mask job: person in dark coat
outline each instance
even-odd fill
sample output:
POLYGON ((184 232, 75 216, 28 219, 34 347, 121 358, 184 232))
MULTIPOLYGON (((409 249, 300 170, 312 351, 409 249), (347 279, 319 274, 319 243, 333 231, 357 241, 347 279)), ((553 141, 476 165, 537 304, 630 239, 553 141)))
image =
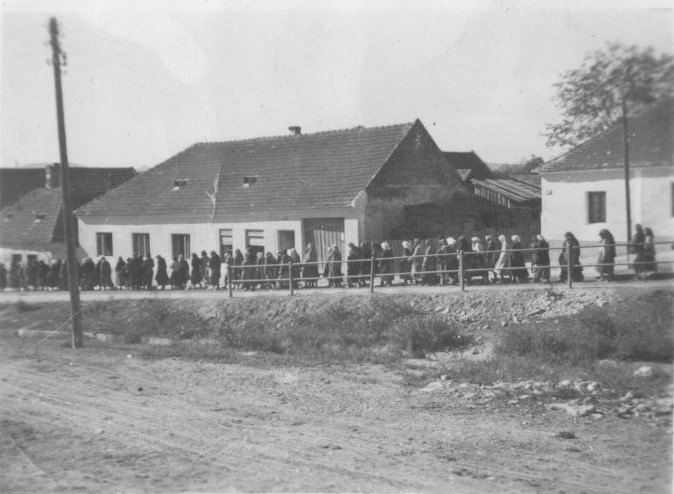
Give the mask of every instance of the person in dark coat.
POLYGON ((330 287, 340 287, 341 285, 343 275, 341 269, 342 256, 337 244, 333 244, 329 249, 326 258, 327 277, 328 277, 330 287))
POLYGON ((119 289, 124 289, 126 285, 125 274, 126 263, 120 255, 117 261, 115 267, 116 284, 119 289))
POLYGON ((525 262, 524 253, 517 250, 523 248, 521 240, 518 235, 512 235, 511 239, 512 241, 512 247, 513 251, 511 257, 511 265, 512 269, 511 274, 512 278, 518 283, 524 283, 528 281, 529 275, 525 262))
POLYGON ((317 287, 319 275, 318 264, 318 256, 315 248, 312 243, 308 243, 304 253, 302 275, 304 286, 313 288, 317 287))
POLYGON ((215 251, 211 251, 210 256, 209 264, 210 278, 210 283, 214 290, 220 290, 221 266, 222 262, 220 257, 215 251))
POLYGON ((535 282, 550 282, 550 268, 549 243, 545 240, 543 236, 539 234, 535 238, 534 242, 532 244, 532 257, 533 277, 535 282))
POLYGON ((155 264, 152 258, 150 253, 148 252, 143 262, 142 269, 142 273, 143 278, 142 285, 145 290, 152 290, 153 286, 154 268, 155 264))
POLYGON ((255 251, 252 247, 248 247, 245 254, 243 263, 242 272, 242 289, 247 291, 251 290, 255 290, 256 282, 254 282, 257 263, 257 259, 255 251))
POLYGON ((409 241, 402 241, 402 259, 399 260, 399 266, 400 278, 406 286, 412 279, 411 275, 412 261, 412 257, 413 252, 409 241))
POLYGON ((49 285, 48 281, 49 275, 49 267, 45 261, 41 259, 38 263, 37 274, 37 289, 44 291, 49 285))
POLYGON ((264 267, 264 274, 265 284, 267 289, 272 289, 276 288, 276 283, 278 276, 278 266, 274 266, 277 264, 277 260, 271 252, 267 252, 265 256, 264 267))
POLYGON ((193 253, 191 257, 191 276, 190 280, 193 288, 200 287, 202 286, 203 274, 201 263, 201 260, 197 254, 193 253))
POLYGON ((495 269, 498 260, 500 256, 501 247, 501 243, 497 239, 490 235, 486 235, 485 239, 487 254, 487 267, 490 273, 493 275, 491 281, 495 283, 498 281, 499 277, 495 269))
POLYGON ((597 262, 597 269, 600 279, 610 281, 613 279, 615 266, 614 266, 616 254, 615 243, 614 237, 608 229, 602 229, 599 231, 600 243, 600 247, 597 262))
POLYGON ((170 265, 170 278, 169 278, 172 289, 182 289, 184 288, 182 284, 181 275, 181 267, 178 258, 174 258, 170 265))
POLYGON ((33 286, 33 290, 37 290, 38 278, 38 264, 36 259, 30 259, 27 264, 27 285, 33 286))
POLYGON ((276 284, 277 288, 285 289, 289 287, 289 280, 290 274, 289 267, 290 257, 285 249, 281 251, 279 251, 277 258, 277 264, 279 264, 278 273, 277 283, 276 284))
POLYGON ((378 271, 380 275, 380 282, 381 286, 392 286, 394 277, 393 272, 393 252, 388 242, 383 242, 381 245, 381 251, 378 263, 378 271))
POLYGON ((19 292, 21 286, 20 273, 20 263, 17 259, 13 259, 10 264, 9 275, 9 287, 19 292))
POLYGON ((437 268, 437 262, 436 251, 430 240, 426 240, 424 244, 425 246, 423 251, 422 266, 422 278, 421 283, 425 285, 437 285, 438 281, 437 268))
POLYGON ((360 249, 352 242, 348 244, 347 261, 347 278, 346 283, 348 288, 354 285, 360 286, 364 286, 364 280, 360 278, 361 273, 362 259, 362 255, 360 249))
POLYGON ((155 279, 157 286, 162 288, 162 290, 165 290, 165 286, 169 283, 169 279, 167 271, 167 264, 165 259, 160 255, 156 255, 156 267, 157 267, 155 279))
POLYGON ((235 286, 240 287, 240 282, 242 278, 243 273, 242 272, 242 267, 244 259, 243 253, 240 249, 236 249, 234 253, 232 273, 232 277, 234 282, 235 282, 235 286))
POLYGON ((635 230, 630 243, 630 253, 637 255, 632 264, 636 279, 645 279, 645 265, 647 261, 645 251, 646 236, 643 229, 642 225, 636 223, 635 230))
POLYGON ((134 290, 140 290, 143 282, 143 263, 140 255, 136 254, 131 260, 130 265, 130 269, 131 285, 134 290))
POLYGON ((111 276, 112 272, 111 265, 105 257, 102 257, 101 262, 100 272, 101 280, 101 289, 105 289, 109 288, 111 289, 115 289, 111 276))
POLYGON ((85 258, 81 266, 80 276, 81 280, 81 286, 82 290, 93 290, 95 282, 95 278, 96 266, 91 258, 85 258))
POLYGON ((565 239, 562 246, 562 251, 558 259, 560 266, 560 281, 562 282, 567 280, 568 273, 567 264, 567 253, 570 246, 571 251, 571 279, 574 281, 584 281, 583 268, 580 262, 580 246, 578 241, 574 235, 570 232, 565 232, 565 239))
POLYGON ((371 247, 370 242, 365 241, 361 241, 358 250, 362 260, 360 264, 359 271, 360 274, 359 283, 360 286, 364 286, 368 284, 370 278, 372 267, 372 263, 373 251, 371 247))
POLYGON ((301 259, 295 248, 288 249, 288 254, 292 263, 292 267, 293 287, 296 288, 298 287, 301 276, 301 259))
POLYGON ((185 289, 189 280, 189 273, 190 269, 189 264, 186 259, 185 261, 184 255, 180 254, 178 257, 179 268, 180 278, 182 284, 182 288, 185 289))
MULTIPOLYGON (((208 265, 209 267, 209 258, 205 250, 202 250, 200 260, 201 280, 205 288, 208 288, 210 285, 210 275, 208 265)), ((222 259, 223 263, 230 265, 232 262, 226 259, 222 259)), ((231 252, 229 252, 229 257, 231 257, 231 252)), ((227 256, 227 253, 224 254, 227 256)))

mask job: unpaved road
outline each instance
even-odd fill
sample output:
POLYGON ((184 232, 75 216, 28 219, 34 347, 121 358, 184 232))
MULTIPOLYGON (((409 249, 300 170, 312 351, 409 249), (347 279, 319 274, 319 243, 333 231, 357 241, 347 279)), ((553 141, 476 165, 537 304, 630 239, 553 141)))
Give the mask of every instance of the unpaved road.
POLYGON ((91 345, 75 352, 52 340, 42 345, 37 356, 30 340, 7 337, 2 339, 0 369, 1 430, 0 455, 0 492, 177 492, 182 491, 441 492, 498 493, 542 492, 671 493, 671 419, 657 421, 643 417, 627 420, 616 417, 574 419, 561 412, 477 406, 439 394, 420 391, 425 382, 410 385, 405 370, 369 365, 293 367, 262 364, 252 355, 250 364, 216 364, 171 360, 147 361, 136 358, 139 347, 113 348, 91 345), (553 437, 561 430, 574 432, 578 439, 566 440, 553 437))

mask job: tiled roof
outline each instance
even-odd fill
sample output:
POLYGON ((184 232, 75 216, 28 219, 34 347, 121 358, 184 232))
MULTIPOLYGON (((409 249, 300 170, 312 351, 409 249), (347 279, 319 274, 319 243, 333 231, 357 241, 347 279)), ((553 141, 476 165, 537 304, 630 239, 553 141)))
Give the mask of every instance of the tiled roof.
POLYGON ((464 181, 468 178, 477 179, 481 180, 493 177, 493 173, 487 164, 482 161, 474 151, 466 152, 449 152, 443 151, 443 154, 451 166, 458 171, 461 177, 464 181), (467 170, 466 171, 462 173, 463 170, 467 170))
POLYGON ((49 250, 46 246, 52 242, 53 233, 61 211, 61 191, 39 188, 30 192, 11 205, 0 210, 0 245, 4 247, 43 250, 49 250))
MULTIPOLYGON (((674 100, 668 99, 651 106, 640 114, 628 120, 629 142, 629 163, 633 167, 674 166, 674 100)), ((595 137, 583 143, 561 156, 545 164, 540 173, 559 171, 620 168, 624 166, 623 128, 621 122, 595 137)))
POLYGON ((506 179, 473 180, 472 182, 476 195, 480 196, 479 189, 482 188, 494 192, 511 200, 517 202, 521 202, 541 199, 541 191, 540 178, 537 185, 528 180, 524 180, 513 177, 506 179))
POLYGON ((77 215, 85 221, 87 217, 126 217, 139 215, 169 218, 173 221, 197 221, 226 220, 230 215, 318 208, 343 207, 349 205, 361 190, 365 189, 414 125, 422 125, 418 120, 412 123, 372 128, 359 127, 348 130, 252 139, 246 140, 195 144, 161 164, 127 182, 78 210, 77 215), (213 193, 217 183, 215 212, 209 194, 213 193), (245 186, 245 179, 252 183, 245 186))

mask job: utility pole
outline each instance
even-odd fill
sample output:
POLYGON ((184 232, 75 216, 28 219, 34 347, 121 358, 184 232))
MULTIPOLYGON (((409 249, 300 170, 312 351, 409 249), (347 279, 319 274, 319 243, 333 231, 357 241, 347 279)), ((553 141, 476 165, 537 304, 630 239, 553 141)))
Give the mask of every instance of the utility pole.
POLYGON ((624 173, 626 206, 627 242, 631 242, 631 207, 630 184, 629 146, 627 120, 627 104, 624 97, 623 99, 622 106, 622 120, 624 148, 624 173))
POLYGON ((75 250, 76 244, 73 222, 70 188, 70 179, 68 163, 61 80, 61 67, 63 55, 59 39, 59 27, 56 18, 52 17, 49 22, 50 42, 52 49, 52 63, 54 74, 59 144, 62 197, 62 205, 61 212, 63 219, 63 227, 67 253, 67 275, 71 306, 72 330, 72 348, 79 348, 83 347, 83 336, 80 297, 78 282, 78 267, 75 250))

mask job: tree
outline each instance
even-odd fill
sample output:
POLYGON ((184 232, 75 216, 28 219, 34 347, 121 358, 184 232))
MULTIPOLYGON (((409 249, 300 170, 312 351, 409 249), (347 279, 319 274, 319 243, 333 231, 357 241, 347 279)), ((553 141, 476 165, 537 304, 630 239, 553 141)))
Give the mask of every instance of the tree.
POLYGON ((607 49, 596 51, 586 57, 582 65, 577 69, 568 71, 561 76, 561 80, 555 84, 557 105, 562 113, 562 122, 547 125, 547 146, 574 146, 598 134, 652 102, 674 93, 674 57, 669 54, 656 55, 652 48, 628 47, 615 43, 607 45, 607 49))
POLYGON ((538 173, 538 169, 542 166, 544 162, 543 158, 532 154, 530 158, 524 159, 518 164, 509 164, 501 166, 499 169, 494 171, 494 176, 501 178, 506 178, 512 175, 531 174, 538 173))

